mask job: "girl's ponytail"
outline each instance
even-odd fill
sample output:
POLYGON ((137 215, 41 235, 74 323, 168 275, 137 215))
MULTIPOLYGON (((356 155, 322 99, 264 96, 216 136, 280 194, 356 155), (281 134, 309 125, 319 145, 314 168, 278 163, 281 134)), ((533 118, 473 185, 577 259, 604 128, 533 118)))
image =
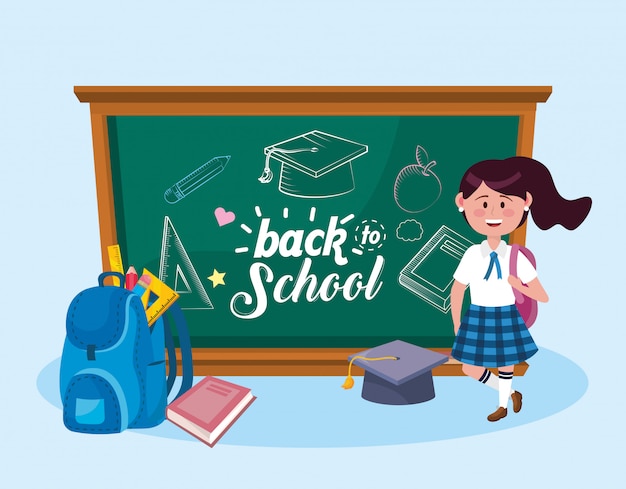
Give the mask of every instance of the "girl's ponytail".
POLYGON ((590 211, 592 200, 588 197, 583 197, 573 200, 564 199, 556 188, 552 177, 549 171, 544 165, 537 161, 529 158, 515 157, 515 159, 523 158, 518 164, 524 167, 524 179, 527 183, 528 192, 533 196, 533 203, 530 209, 533 220, 539 229, 546 230, 559 223, 568 230, 576 229, 586 218, 590 211))

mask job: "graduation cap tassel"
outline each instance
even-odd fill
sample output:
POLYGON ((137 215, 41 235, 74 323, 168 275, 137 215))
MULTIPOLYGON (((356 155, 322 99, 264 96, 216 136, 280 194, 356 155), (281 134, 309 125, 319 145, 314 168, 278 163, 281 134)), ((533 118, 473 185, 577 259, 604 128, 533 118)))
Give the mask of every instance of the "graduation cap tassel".
POLYGON ((286 154, 291 153, 306 152, 306 151, 315 153, 320 149, 316 147, 307 148, 291 149, 292 150, 279 148, 274 147, 270 149, 267 153, 265 160, 265 164, 264 169, 262 175, 257 179, 262 183, 266 184, 271 182, 273 178, 273 173, 270 168, 270 159, 274 153, 281 153, 286 154))
POLYGON ((273 178, 273 174, 270 168, 269 162, 274 150, 271 150, 267 153, 265 161, 265 166, 262 174, 258 179, 260 182, 265 184, 270 183, 273 178))
POLYGON ((353 362, 357 359, 367 360, 368 361, 391 360, 399 360, 399 357, 394 356, 374 357, 354 356, 351 360, 349 364, 348 373, 347 377, 342 386, 345 390, 350 389, 354 386, 354 380, 351 375, 351 370, 353 362))

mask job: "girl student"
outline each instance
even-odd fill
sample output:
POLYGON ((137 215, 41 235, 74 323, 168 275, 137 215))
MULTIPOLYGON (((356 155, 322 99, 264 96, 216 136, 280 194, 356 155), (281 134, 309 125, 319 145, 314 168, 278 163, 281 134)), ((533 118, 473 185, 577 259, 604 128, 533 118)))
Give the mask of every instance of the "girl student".
POLYGON ((455 271, 451 297, 451 311, 455 335, 452 356, 463 364, 462 369, 465 374, 498 391, 498 408, 486 418, 490 421, 497 421, 507 416, 508 399, 512 399, 513 412, 519 412, 522 407, 522 394, 512 389, 514 367, 534 355, 538 349, 516 307, 513 287, 536 301, 547 302, 548 296, 538 278, 536 270, 522 253, 517 254, 517 277, 511 276, 509 270, 511 248, 502 238, 522 225, 530 214, 536 225, 544 231, 558 223, 570 230, 577 228, 586 218, 591 208, 591 198, 583 197, 572 201, 564 199, 558 192, 548 169, 542 163, 530 158, 518 156, 502 160, 485 160, 472 165, 463 176, 455 202, 470 226, 486 238, 482 243, 468 248, 455 271), (461 317, 463 296, 469 285, 471 303, 465 315, 461 317), (488 368, 496 368, 499 374, 494 376, 488 368))

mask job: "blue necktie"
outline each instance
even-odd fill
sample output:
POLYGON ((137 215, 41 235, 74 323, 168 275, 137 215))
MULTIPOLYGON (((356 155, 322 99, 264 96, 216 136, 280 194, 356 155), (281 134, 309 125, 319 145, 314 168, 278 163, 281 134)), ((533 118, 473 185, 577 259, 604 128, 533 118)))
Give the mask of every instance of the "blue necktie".
POLYGON ((489 254, 491 258, 490 263, 487 272, 484 278, 486 281, 489 278, 492 272, 495 263, 495 265, 498 279, 502 279, 501 267, 499 262, 497 253, 494 251, 489 254))

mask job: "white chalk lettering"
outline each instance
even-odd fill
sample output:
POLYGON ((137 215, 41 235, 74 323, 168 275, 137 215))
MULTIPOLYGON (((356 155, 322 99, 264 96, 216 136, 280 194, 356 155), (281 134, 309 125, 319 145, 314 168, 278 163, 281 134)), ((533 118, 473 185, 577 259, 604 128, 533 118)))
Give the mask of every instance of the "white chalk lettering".
POLYGON ((337 228, 338 217, 332 216, 329 221, 327 230, 317 229, 311 231, 305 236, 305 230, 290 230, 281 235, 270 229, 270 218, 262 218, 254 251, 254 258, 268 258, 279 252, 279 255, 286 258, 302 256, 304 251, 310 256, 333 256, 335 263, 340 266, 347 264, 348 260, 343 254, 342 245, 347 241, 348 233, 344 228, 337 228), (316 241, 324 241, 317 246, 316 241))
POLYGON ((256 297, 257 306, 249 312, 241 312, 237 309, 236 304, 239 299, 243 299, 245 306, 251 306, 253 302, 252 296, 248 293, 244 291, 236 293, 231 299, 230 304, 230 309, 233 315, 241 319, 254 319, 263 315, 267 308, 267 298, 260 273, 263 269, 266 274, 266 282, 271 283, 273 279, 273 272, 268 266, 262 263, 254 263, 250 268, 250 275, 251 281, 256 297))
MULTIPOLYGON (((383 284, 381 277, 385 261, 383 256, 378 255, 366 282, 363 274, 359 272, 352 273, 342 281, 340 274, 334 272, 329 274, 320 281, 316 275, 311 272, 312 264, 311 258, 305 258, 296 277, 288 274, 279 278, 274 285, 271 295, 276 303, 284 303, 290 301, 297 304, 302 299, 311 304, 319 299, 325 302, 333 301, 339 292, 345 301, 353 301, 362 294, 367 301, 373 300, 380 291, 383 284)), ((266 286, 274 281, 274 274, 268 265, 261 263, 254 263, 250 269, 250 280, 256 299, 256 306, 248 312, 244 312, 237 309, 237 301, 243 299, 245 306, 252 306, 254 299, 251 294, 245 291, 240 291, 233 296, 230 303, 231 311, 236 317, 243 319, 254 319, 264 314, 268 306, 266 286), (265 271, 265 279, 261 276, 265 271)))

